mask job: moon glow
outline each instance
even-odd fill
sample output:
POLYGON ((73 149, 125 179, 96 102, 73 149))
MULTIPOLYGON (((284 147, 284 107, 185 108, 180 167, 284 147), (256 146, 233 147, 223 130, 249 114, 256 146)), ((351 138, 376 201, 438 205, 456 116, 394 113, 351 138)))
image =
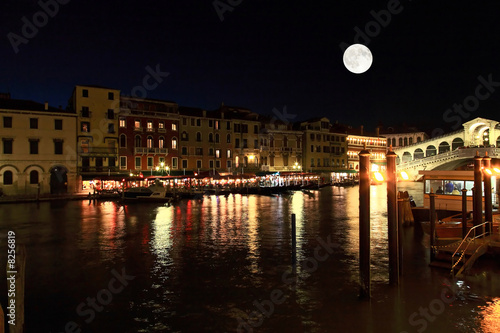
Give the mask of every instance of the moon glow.
POLYGON ((343 56, 343 61, 346 68, 351 72, 356 74, 360 74, 366 72, 371 66, 373 61, 373 57, 371 52, 367 46, 360 44, 353 44, 346 49, 343 56))

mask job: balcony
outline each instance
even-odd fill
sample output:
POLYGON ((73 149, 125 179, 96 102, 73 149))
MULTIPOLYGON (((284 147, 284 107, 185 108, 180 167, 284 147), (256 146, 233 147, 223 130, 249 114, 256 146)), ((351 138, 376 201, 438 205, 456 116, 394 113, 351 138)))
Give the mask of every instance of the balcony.
POLYGON ((93 173, 98 172, 106 173, 106 174, 110 172, 117 172, 119 171, 119 167, 117 166, 79 166, 78 169, 78 173, 82 173, 93 172, 93 173))
POLYGON ((155 148, 139 147, 135 147, 134 152, 137 155, 154 154, 167 155, 168 153, 168 149, 166 148, 155 148))
POLYGON ((134 131, 139 132, 143 132, 143 127, 134 127, 134 131))
POLYGON ((164 128, 158 128, 158 133, 166 133, 166 129, 164 128))
POLYGON ((152 128, 147 127, 149 128, 146 128, 146 132, 152 133, 155 132, 155 129, 151 127, 152 128))
POLYGON ((86 118, 90 118, 92 115, 92 111, 86 110, 80 110, 79 115, 81 116, 79 117, 86 118))
POLYGON ((78 152, 81 156, 99 156, 103 157, 110 156, 116 156, 117 152, 117 148, 105 147, 79 147, 78 152))

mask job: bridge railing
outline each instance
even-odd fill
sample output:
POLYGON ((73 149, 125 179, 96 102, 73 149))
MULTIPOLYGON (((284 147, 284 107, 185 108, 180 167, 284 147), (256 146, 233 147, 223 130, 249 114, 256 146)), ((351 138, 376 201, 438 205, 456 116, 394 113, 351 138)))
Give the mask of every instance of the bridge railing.
POLYGON ((415 147, 423 144, 427 144, 445 137, 454 136, 454 135, 459 133, 463 133, 464 131, 465 130, 462 129, 452 132, 438 136, 422 141, 405 146, 398 147, 394 147, 394 151, 405 150, 405 149, 415 147))
POLYGON ((443 153, 406 162, 400 163, 397 167, 400 169, 406 169, 415 167, 420 165, 424 163, 426 164, 438 162, 445 159, 456 158, 471 158, 476 155, 476 151, 479 152, 480 156, 484 156, 487 151, 489 156, 496 156, 500 154, 500 148, 460 148, 462 149, 457 149, 443 153))

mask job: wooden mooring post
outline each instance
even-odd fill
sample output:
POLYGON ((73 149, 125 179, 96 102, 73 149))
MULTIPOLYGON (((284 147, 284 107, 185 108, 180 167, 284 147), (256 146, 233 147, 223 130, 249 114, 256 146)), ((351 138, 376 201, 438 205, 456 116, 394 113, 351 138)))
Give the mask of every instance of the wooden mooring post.
POLYGON ((388 236, 389 258, 389 283, 392 285, 399 285, 399 249, 398 224, 397 189, 396 180, 397 182, 396 173, 396 159, 397 155, 392 151, 392 145, 386 155, 387 163, 387 203, 388 225, 388 236))
POLYGON ((359 235, 360 257, 359 261, 360 269, 360 298, 371 298, 371 285, 370 254, 370 157, 370 153, 366 148, 359 153, 359 235))
POLYGON ((297 215, 293 214, 291 216, 291 248, 292 246, 291 253, 291 257, 292 265, 295 266, 296 264, 296 216, 297 215))
POLYGON ((433 193, 432 189, 431 188, 430 199, 430 262, 434 261, 435 257, 435 253, 434 249, 435 245, 435 232, 436 216, 435 203, 435 199, 437 195, 433 193))
POLYGON ((466 236, 468 231, 467 230, 467 189, 465 188, 463 189, 462 190, 462 238, 463 240, 466 236))

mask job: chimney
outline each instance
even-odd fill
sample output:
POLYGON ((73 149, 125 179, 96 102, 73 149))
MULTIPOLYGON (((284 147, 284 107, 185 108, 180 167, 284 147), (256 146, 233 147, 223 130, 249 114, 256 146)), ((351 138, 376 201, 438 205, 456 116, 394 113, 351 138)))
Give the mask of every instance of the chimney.
POLYGON ((375 130, 376 130, 376 137, 379 137, 379 127, 377 126, 375 130))
POLYGON ((363 135, 363 125, 361 125, 360 128, 360 135, 363 135))
POLYGON ((44 110, 47 111, 48 109, 48 104, 47 100, 44 104, 44 110))

